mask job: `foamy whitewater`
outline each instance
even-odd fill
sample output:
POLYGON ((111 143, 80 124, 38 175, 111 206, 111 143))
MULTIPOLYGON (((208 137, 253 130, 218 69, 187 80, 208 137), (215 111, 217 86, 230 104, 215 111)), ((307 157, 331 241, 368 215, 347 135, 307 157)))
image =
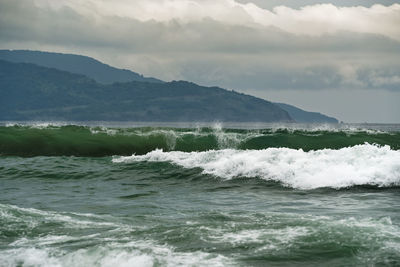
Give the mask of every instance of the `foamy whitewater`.
POLYGON ((171 125, 133 124, 101 123, 94 125, 73 125, 66 123, 0 123, 0 266, 244 266, 400 266, 400 125, 254 125, 250 124, 228 125, 171 125))
POLYGON ((150 161, 154 162, 161 161, 170 162, 186 168, 201 168, 204 174, 209 174, 226 179, 231 179, 235 177, 245 177, 258 178, 280 182, 284 185, 301 189, 312 189, 323 187, 339 188, 360 185, 393 186, 400 185, 400 151, 391 150, 389 146, 381 147, 367 144, 336 150, 327 149, 306 152, 287 148, 274 148, 259 150, 237 150, 227 149, 215 151, 199 152, 165 152, 158 150, 147 153, 146 155, 114 158, 114 162, 150 161))

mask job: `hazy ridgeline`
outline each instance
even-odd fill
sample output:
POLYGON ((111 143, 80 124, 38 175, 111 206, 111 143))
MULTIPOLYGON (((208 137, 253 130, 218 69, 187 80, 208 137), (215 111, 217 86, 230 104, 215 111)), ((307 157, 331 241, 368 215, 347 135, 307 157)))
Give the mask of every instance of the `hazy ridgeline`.
POLYGON ((216 121, 233 122, 294 122, 317 123, 338 123, 336 119, 314 112, 308 112, 287 104, 274 103, 255 97, 216 87, 206 87, 183 81, 166 83, 154 78, 146 78, 134 72, 111 67, 92 58, 78 55, 18 50, 0 50, 0 120, 91 121, 95 120, 110 121, 153 121, 162 122, 191 121, 212 122, 216 121))

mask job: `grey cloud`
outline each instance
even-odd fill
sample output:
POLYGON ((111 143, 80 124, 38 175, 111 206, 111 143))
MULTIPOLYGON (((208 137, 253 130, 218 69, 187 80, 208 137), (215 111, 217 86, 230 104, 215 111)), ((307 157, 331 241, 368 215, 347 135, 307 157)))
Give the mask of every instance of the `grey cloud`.
MULTIPOLYGON (((112 16, 95 17, 81 15, 69 7, 63 7, 59 9, 39 8, 31 1, 2 0, 0 11, 0 43, 17 42, 31 42, 62 47, 74 47, 82 51, 97 50, 100 55, 118 52, 126 57, 124 65, 138 71, 144 70, 136 61, 146 66, 146 73, 165 79, 185 79, 208 85, 217 85, 238 89, 282 89, 373 88, 399 90, 400 64, 400 42, 378 35, 343 32, 318 36, 293 35, 274 27, 251 27, 240 25, 227 25, 209 18, 196 22, 184 23, 174 20, 167 22, 148 21, 144 22, 135 19, 112 16)), ((119 66, 122 62, 109 62, 119 66)))
POLYGON ((331 90, 320 90, 316 91, 306 90, 289 90, 279 91, 275 90, 253 91, 247 91, 253 94, 278 102, 294 103, 299 107, 307 110, 325 113, 347 122, 370 122, 391 123, 395 122, 399 123, 400 107, 399 103, 400 99, 400 92, 396 92, 385 90, 364 90, 355 89, 351 90, 343 90, 339 91, 331 90))
MULTIPOLYGON (((294 8, 300 8, 306 5, 312 5, 324 3, 330 4, 329 3, 339 6, 349 7, 354 6, 361 6, 370 7, 378 2, 375 0, 299 0, 258 0, 238 0, 238 2, 243 3, 254 3, 261 7, 271 9, 277 6, 282 5, 288 6, 294 8)), ((387 5, 391 5, 399 2, 396 0, 380 0, 378 4, 387 5)))
MULTIPOLYGON (((298 90, 319 90, 328 89, 337 90, 366 89, 371 90, 376 89, 383 90, 400 91, 400 71, 391 69, 369 68, 360 66, 332 65, 327 64, 323 65, 316 65, 299 67, 295 68, 282 65, 277 65, 280 63, 265 62, 261 65, 252 62, 240 63, 240 60, 229 60, 224 62, 220 58, 218 63, 202 62, 191 62, 182 69, 183 76, 197 82, 204 82, 205 80, 207 85, 222 84, 227 87, 237 90, 251 89, 256 90, 287 90, 291 89, 298 90), (345 72, 350 68, 350 73, 345 72)), ((302 60, 294 58, 292 60, 302 60)))
POLYGON ((113 46, 143 52, 171 52, 250 53, 299 52, 335 52, 355 50, 366 52, 384 51, 388 53, 400 52, 399 42, 387 38, 376 34, 366 34, 342 31, 334 34, 324 34, 320 36, 295 35, 283 31, 273 26, 265 27, 226 24, 207 17, 199 21, 185 23, 175 20, 164 22, 148 21, 144 22, 131 18, 112 16, 97 16, 89 15, 85 16, 66 6, 56 10, 48 8, 39 8, 30 0, 0 0, 1 7, 0 12, 0 39, 5 40, 18 40, 25 41, 30 40, 49 43, 74 44, 92 46, 113 46))
POLYGON ((2 0, 0 14, 0 40, 36 41, 48 44, 55 44, 89 46, 111 46, 142 53, 157 52, 223 53, 259 53, 270 54, 278 52, 284 53, 349 52, 380 52, 391 53, 400 52, 400 47, 398 42, 379 35, 343 32, 313 37, 309 36, 289 34, 275 27, 261 27, 255 28, 238 25, 227 25, 208 18, 202 20, 198 22, 182 23, 176 20, 165 22, 148 21, 144 22, 135 19, 112 16, 99 18, 81 15, 70 8, 66 7, 56 10, 37 8, 31 1, 2 0))

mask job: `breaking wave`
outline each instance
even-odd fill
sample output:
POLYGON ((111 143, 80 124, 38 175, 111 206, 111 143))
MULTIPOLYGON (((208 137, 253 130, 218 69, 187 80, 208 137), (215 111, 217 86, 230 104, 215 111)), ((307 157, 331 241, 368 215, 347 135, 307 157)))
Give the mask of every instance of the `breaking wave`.
POLYGON ((0 204, 0 232, 6 233, 7 241, 14 239, 5 249, 0 250, 0 266, 47 266, 51 267, 74 266, 180 266, 223 266, 231 261, 222 255, 198 251, 190 252, 177 252, 174 247, 163 244, 159 244, 153 240, 136 239, 131 235, 136 230, 134 226, 108 221, 115 218, 89 214, 65 213, 46 211, 30 208, 23 208, 12 205, 0 204), (37 229, 45 229, 49 225, 55 225, 58 231, 49 231, 46 235, 37 229), (92 229, 91 233, 85 233, 82 229, 92 229), (81 246, 74 244, 82 244, 81 246))
POLYGON ((0 230, 8 235, 4 242, 8 245, 0 251, 1 266, 41 266, 45 267, 64 266, 225 266, 240 266, 245 265, 237 251, 245 251, 249 247, 255 249, 255 257, 269 258, 273 261, 282 257, 298 260, 302 252, 308 259, 316 250, 322 253, 340 252, 348 258, 355 257, 350 265, 366 265, 376 262, 394 266, 398 265, 400 233, 399 225, 392 222, 391 217, 373 218, 369 217, 363 218, 352 217, 340 218, 329 216, 281 213, 258 213, 230 214, 211 211, 203 216, 217 216, 228 219, 234 223, 215 224, 196 215, 191 216, 189 221, 178 228, 172 225, 163 226, 157 225, 150 226, 140 225, 143 229, 136 231, 139 226, 135 224, 131 225, 113 222, 118 219, 111 216, 47 211, 30 208, 22 208, 14 205, 0 204, 0 230), (176 235, 181 236, 188 234, 200 243, 207 242, 209 252, 198 249, 180 250, 170 244, 139 235, 143 231, 145 236, 150 236, 153 231, 162 231, 170 242, 176 239, 176 235), (220 252, 235 251, 226 257, 220 252), (56 229, 46 228, 55 225, 56 229))
POLYGON ((400 151, 392 149, 388 146, 373 145, 366 143, 366 144, 343 148, 337 150, 325 149, 314 151, 308 151, 285 148, 271 148, 259 150, 242 150, 228 149, 199 152, 183 152, 177 151, 167 152, 160 150, 155 150, 144 155, 134 155, 126 157, 113 157, 113 163, 127 163, 136 161, 169 162, 185 168, 201 168, 203 173, 216 176, 225 179, 231 179, 237 177, 260 178, 266 180, 279 182, 285 186, 300 189, 312 189, 328 187, 337 189, 361 185, 371 185, 381 187, 400 186, 400 151))
POLYGON ((100 156, 123 155, 142 155, 157 149, 165 151, 178 151, 187 152, 226 149, 251 150, 258 150, 283 147, 307 151, 323 149, 336 149, 363 144, 367 142, 371 144, 387 145, 396 150, 400 149, 400 131, 386 132, 369 130, 316 128, 308 129, 275 128, 265 129, 225 129, 218 125, 214 127, 182 128, 155 127, 125 128, 91 127, 87 126, 42 124, 33 126, 12 125, 0 126, 0 155, 23 156, 100 156))

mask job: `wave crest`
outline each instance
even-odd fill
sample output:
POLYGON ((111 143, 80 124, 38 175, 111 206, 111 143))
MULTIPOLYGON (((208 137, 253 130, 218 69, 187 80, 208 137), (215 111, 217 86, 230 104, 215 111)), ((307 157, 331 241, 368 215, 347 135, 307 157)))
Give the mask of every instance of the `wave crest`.
POLYGON ((313 189, 325 187, 329 187, 337 189, 360 185, 372 185, 382 187, 396 186, 400 185, 400 151, 393 150, 388 146, 380 146, 367 144, 358 145, 337 150, 327 149, 306 152, 301 149, 297 150, 286 148, 271 148, 260 150, 238 150, 230 149, 199 152, 181 152, 177 151, 167 152, 160 150, 155 150, 144 155, 135 155, 127 157, 114 157, 113 162, 117 163, 138 161, 169 162, 187 168, 201 168, 203 173, 213 175, 225 179, 231 179, 237 177, 258 177, 262 179, 279 182, 288 187, 300 189, 313 189))
POLYGON ((128 128, 116 128, 77 126, 72 125, 62 126, 47 125, 41 126, 17 126, 0 127, 0 155, 23 156, 100 156, 145 154, 156 149, 163 149, 163 151, 181 151, 185 152, 224 149, 238 149, 242 150, 251 149, 261 149, 285 147, 307 151, 327 148, 335 149, 362 144, 366 142, 382 145, 389 145, 394 149, 400 149, 400 132, 380 132, 332 130, 327 131, 323 130, 269 129, 225 129, 221 127, 189 128, 164 128, 160 127, 128 128))

